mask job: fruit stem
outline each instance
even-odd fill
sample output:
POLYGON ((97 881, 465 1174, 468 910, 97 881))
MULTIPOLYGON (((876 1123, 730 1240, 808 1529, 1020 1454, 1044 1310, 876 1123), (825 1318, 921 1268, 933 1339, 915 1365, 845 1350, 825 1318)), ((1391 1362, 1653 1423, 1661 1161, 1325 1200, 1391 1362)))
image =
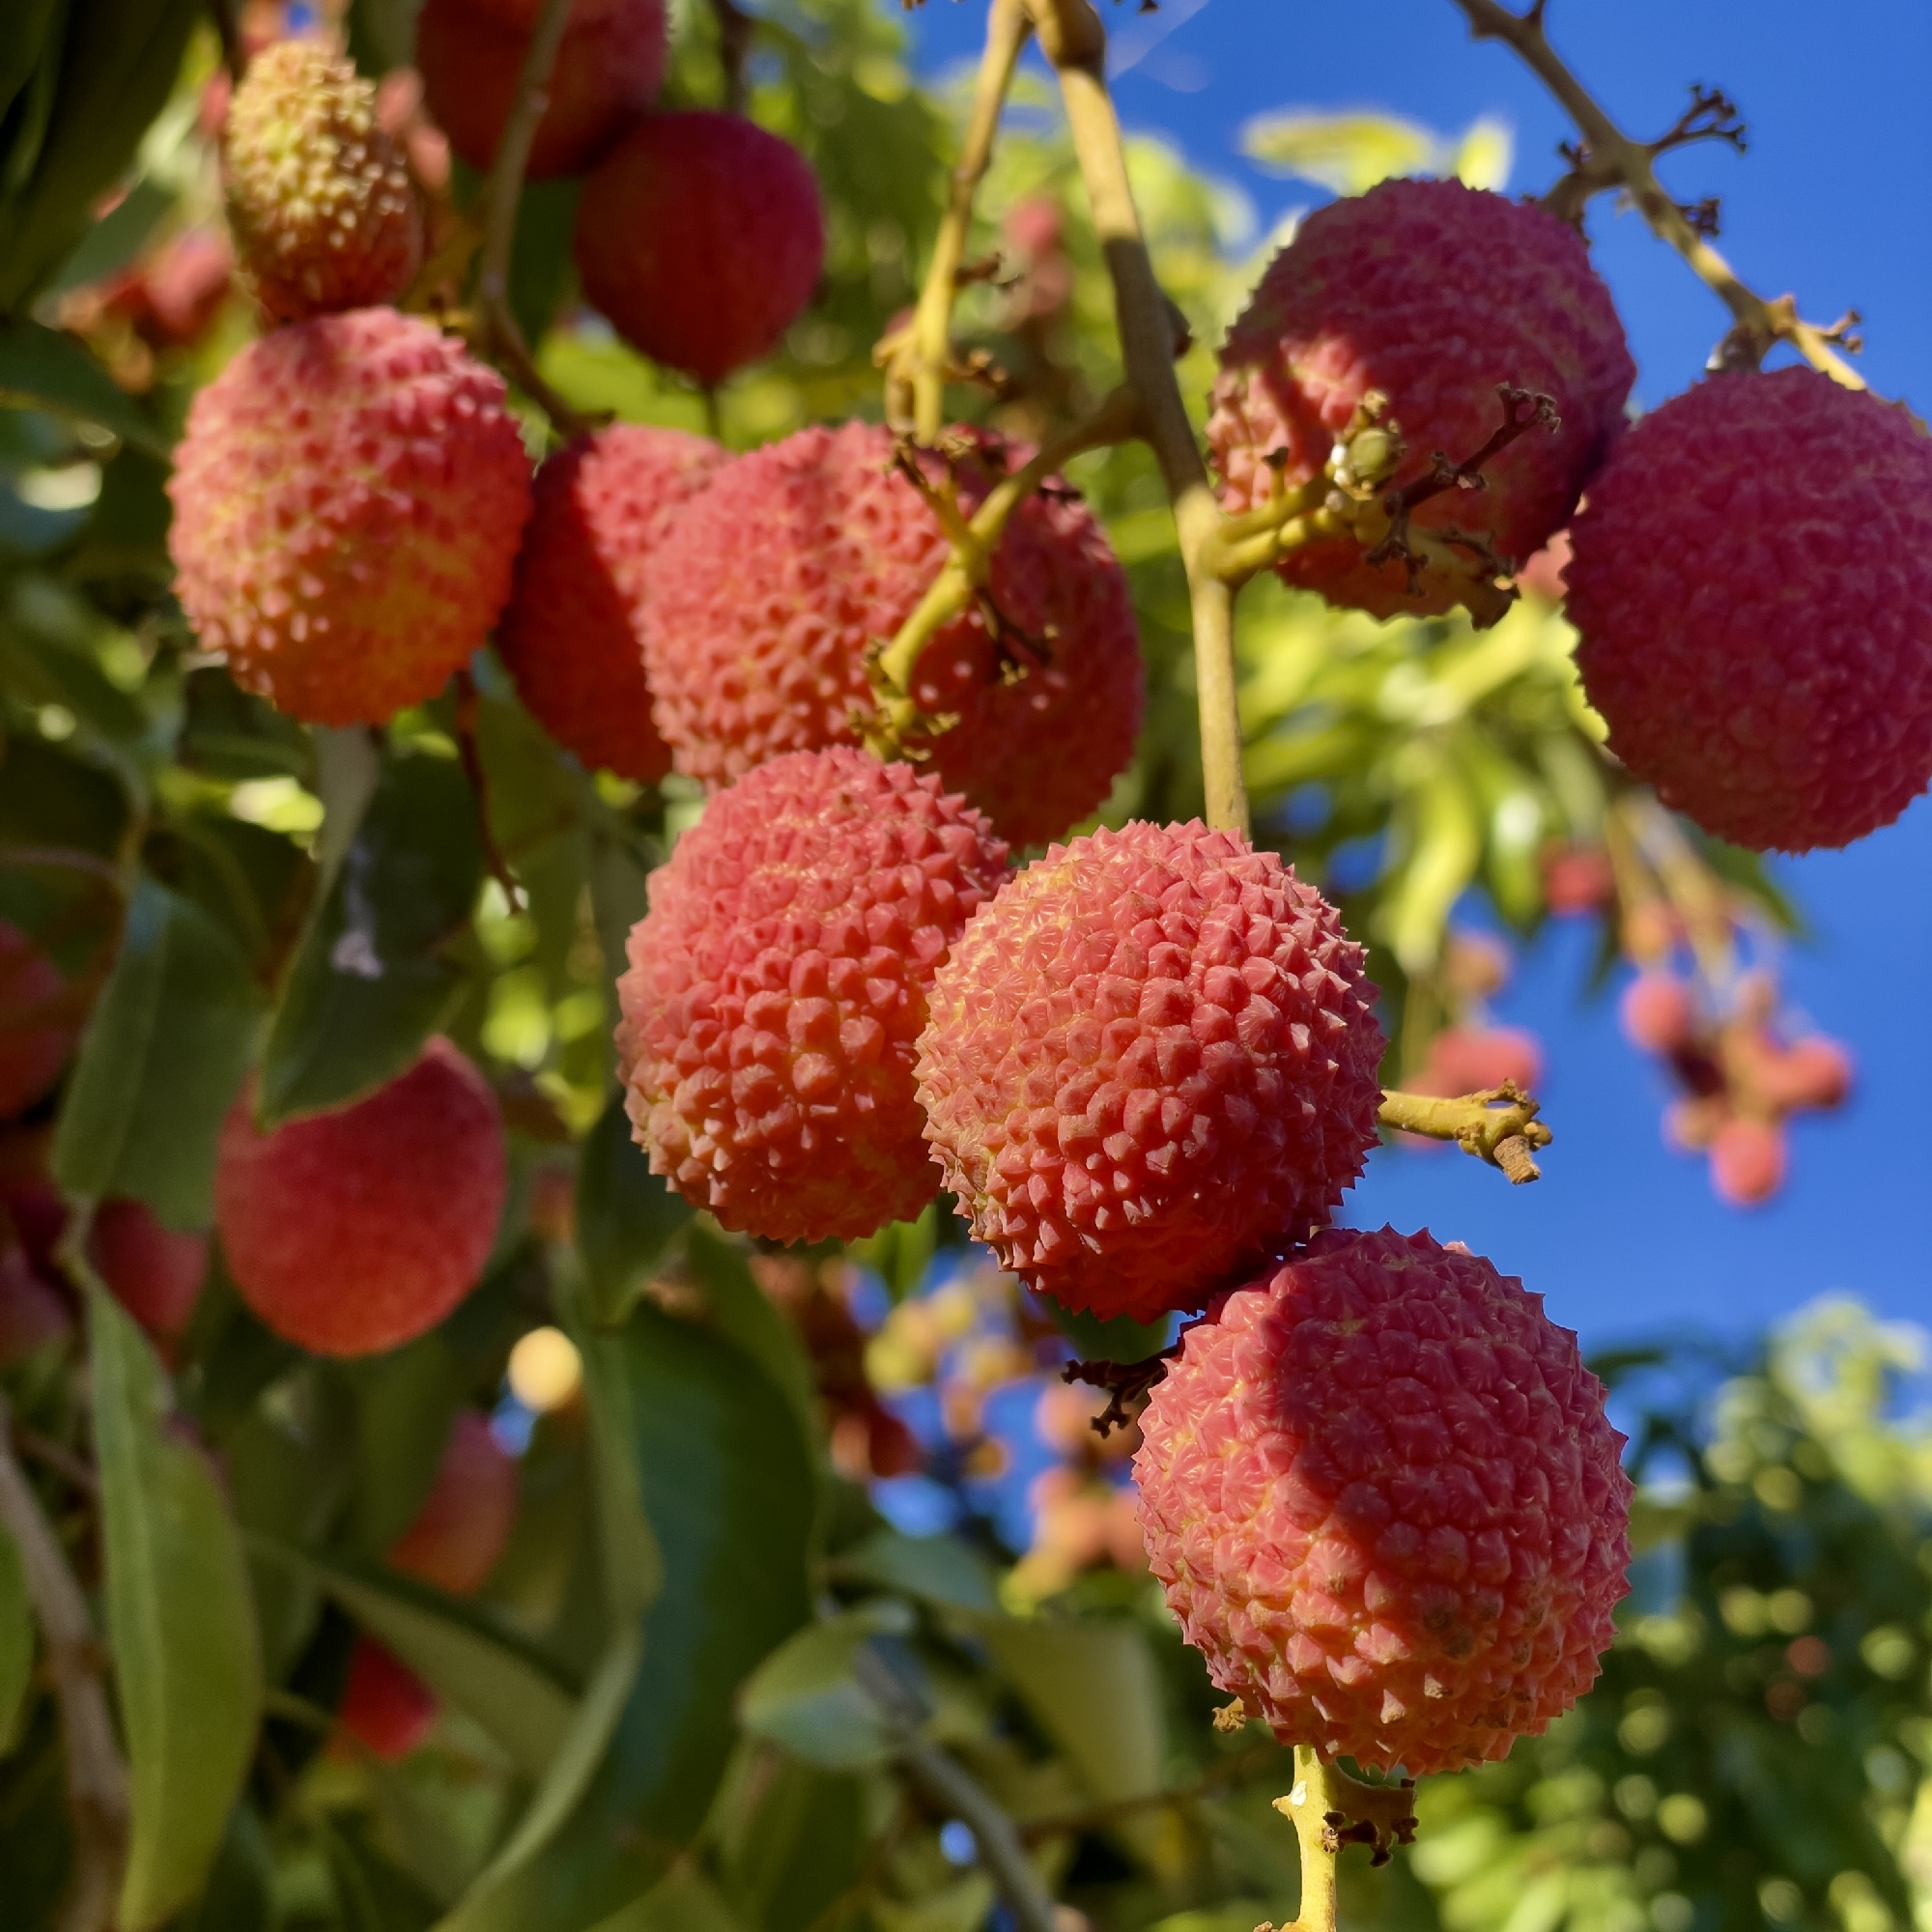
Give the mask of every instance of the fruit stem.
POLYGON ((474 800, 479 839, 488 871, 500 890, 511 913, 518 914, 526 910, 525 895, 494 835, 489 814, 487 779, 478 739, 479 696, 474 679, 467 667, 455 673, 453 723, 461 763, 474 800))
POLYGON ((1553 1137, 1549 1128, 1536 1118, 1540 1103, 1509 1081, 1497 1087, 1463 1095, 1444 1097, 1392 1090, 1384 1092, 1378 1114, 1382 1126, 1458 1144, 1466 1151, 1500 1169, 1515 1185, 1541 1178, 1533 1151, 1548 1146, 1553 1137))
POLYGON ((1293 1824, 1299 1845, 1302 1890, 1295 1921, 1284 1932, 1337 1932, 1337 1860, 1340 1847, 1329 1820, 1335 1809, 1330 1783, 1334 1769, 1314 1747, 1299 1745, 1294 1747, 1295 1784, 1286 1797, 1274 1801, 1274 1807, 1293 1824))
POLYGON ((77 1932, 104 1932, 113 1922, 128 1840, 129 1799, 128 1772, 119 1752, 100 1675, 101 1649, 93 1633, 86 1602, 57 1539, 13 1453, 10 1407, 0 1395, 0 1527, 10 1534, 20 1554, 27 1592, 40 1624, 65 1741, 67 1801, 72 1823, 74 1855, 61 1924, 77 1932))
POLYGON ((1850 389, 1865 389, 1867 384, 1831 346, 1843 333, 1802 321, 1790 297, 1767 301, 1747 286, 1660 183, 1653 164, 1659 151, 1682 141, 1643 144, 1626 137, 1552 48, 1544 28, 1544 0, 1520 14, 1497 0, 1453 0, 1469 22, 1473 39, 1497 39, 1507 43, 1566 108, 1584 139, 1572 180, 1584 195, 1618 186, 1626 188, 1655 234, 1674 247, 1729 309, 1755 363, 1776 341, 1788 342, 1815 368, 1850 389))
POLYGON ((710 0, 718 33, 720 60, 724 77, 723 106, 727 113, 740 115, 745 112, 748 95, 747 65, 755 30, 754 18, 729 0, 710 0))
POLYGON ((919 442, 934 445, 946 422, 945 388, 952 366, 951 317, 961 275, 977 192, 989 166, 1007 94, 1033 24, 1023 0, 993 0, 961 154, 949 179, 948 201, 935 238, 933 254, 911 324, 880 348, 886 363, 886 416, 895 427, 910 426, 919 442))
POLYGON ((501 133, 484 191, 485 204, 473 339, 478 350, 504 364, 521 388, 540 406, 561 437, 582 434, 590 424, 553 390, 538 371, 508 300, 510 266, 521 192, 537 130, 549 104, 549 86, 569 15, 571 0, 544 0, 519 74, 516 98, 501 133))
POLYGON ((1105 31, 1090 0, 1027 0, 1044 50, 1058 73, 1072 141, 1112 283, 1126 381, 1138 403, 1141 435, 1153 450, 1170 497, 1190 597, 1207 819, 1210 826, 1247 834, 1249 815, 1242 765, 1233 619, 1235 589, 1219 569, 1221 516, 1174 371, 1175 356, 1185 347, 1185 325, 1157 283, 1131 192, 1122 130, 1104 77, 1105 31))

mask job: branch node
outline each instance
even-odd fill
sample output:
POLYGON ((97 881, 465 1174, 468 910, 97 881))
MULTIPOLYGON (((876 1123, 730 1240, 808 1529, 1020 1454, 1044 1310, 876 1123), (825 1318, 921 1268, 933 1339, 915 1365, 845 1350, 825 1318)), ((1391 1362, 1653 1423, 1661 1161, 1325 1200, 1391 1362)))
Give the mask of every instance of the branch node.
POLYGON ((1061 1378, 1067 1383, 1084 1382, 1108 1392, 1108 1406, 1090 1425, 1103 1439, 1116 1428, 1125 1429, 1135 1421, 1154 1387, 1165 1378, 1169 1364, 1180 1354, 1180 1342, 1153 1355, 1128 1364, 1108 1360, 1075 1360, 1064 1365, 1061 1378))

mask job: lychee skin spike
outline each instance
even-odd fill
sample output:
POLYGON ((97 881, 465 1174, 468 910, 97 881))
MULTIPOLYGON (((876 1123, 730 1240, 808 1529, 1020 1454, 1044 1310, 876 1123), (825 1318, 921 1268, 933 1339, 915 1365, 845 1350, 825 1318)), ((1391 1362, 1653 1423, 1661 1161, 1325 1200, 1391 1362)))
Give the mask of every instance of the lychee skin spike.
POLYGON ((480 645, 509 593, 513 561, 530 503, 529 463, 500 378, 421 319, 373 307, 290 326, 248 345, 194 399, 168 490, 175 510, 168 539, 182 606, 205 648, 225 653, 235 681, 303 722, 327 724, 379 724, 436 694, 480 645))
POLYGON ((654 724, 641 653, 642 568, 685 502, 726 457, 711 440, 675 430, 619 423, 575 440, 547 461, 536 476, 531 520, 519 556, 513 593, 497 631, 497 647, 525 703, 550 733, 586 764, 645 784, 659 781, 670 768, 670 754, 654 724))
POLYGON ((634 1133, 659 1175, 731 1229, 781 1241, 860 1237, 921 1210, 937 1187, 914 1094, 913 1062, 932 973, 972 914, 1007 875, 1006 848, 979 813, 905 764, 883 765, 863 752, 838 748, 777 758, 718 796, 651 879, 651 911, 632 931, 619 995, 618 1054, 634 1133))
POLYGON ((270 45, 254 58, 234 96, 223 135, 223 156, 228 216, 242 266, 261 304, 277 321, 285 322, 394 300, 408 288, 422 260, 423 220, 402 154, 376 121, 376 90, 350 63, 318 43, 289 40, 270 45))
POLYGON ((586 297, 632 347, 710 385, 769 354, 810 299, 823 267, 826 233, 818 187, 810 164, 793 146, 738 115, 700 110, 652 115, 634 128, 590 175, 581 197, 572 242, 586 297))
POLYGON ((1275 856, 1197 822, 1167 827, 1140 821, 1060 844, 1014 877, 972 923, 936 976, 917 1070, 929 1141, 961 1214, 1003 1265, 1072 1309, 1148 1321, 1168 1310, 1200 1307, 1233 1273, 1327 1219, 1377 1140, 1382 1037, 1359 947, 1347 939, 1332 907, 1275 856))
MULTIPOLYGON (((616 6, 573 7, 546 92, 548 104, 536 131, 526 172, 528 179, 541 180, 584 174, 656 100, 667 60, 666 15, 662 0, 621 0, 616 6)), ((427 0, 417 18, 416 52, 428 109, 461 159, 480 172, 488 172, 514 101, 531 33, 504 23, 503 9, 485 0, 427 0)))
MULTIPOLYGON (((1526 562, 1561 527, 1620 426, 1634 369, 1609 295, 1576 230, 1539 208, 1451 181, 1396 180, 1315 212, 1273 261, 1223 348, 1208 435, 1229 512, 1247 511, 1321 474, 1335 442, 1370 391, 1380 391, 1409 453, 1394 481, 1427 475, 1434 451, 1462 462, 1480 448, 1500 423, 1498 384, 1551 396, 1562 422, 1556 434, 1533 427, 1486 465, 1481 491, 1448 490, 1416 507, 1415 525, 1475 531, 1515 563, 1526 562)), ((1413 593, 1399 560, 1370 567, 1354 540, 1337 536, 1295 550, 1277 565, 1283 581, 1379 616, 1447 611, 1458 597, 1445 574, 1428 569, 1413 593)))
POLYGON ((1634 773, 1708 831, 1746 847, 1793 851, 1840 846, 1892 821, 1932 779, 1932 442, 1902 411, 1804 368, 1711 376, 1637 422, 1595 480, 1575 528, 1567 611, 1582 638, 1577 654, 1587 696, 1608 724, 1610 747, 1634 773))
POLYGON ((1538 1297, 1465 1249, 1382 1232, 1327 1232, 1272 1273, 1226 1295, 1182 1335, 1181 1350, 1143 1414, 1135 1472, 1151 1566, 1214 1683, 1272 1726, 1279 1739, 1418 1776, 1503 1757, 1516 1737, 1539 1733, 1594 1683, 1625 1585, 1631 1484, 1618 1463, 1624 1438, 1605 1417, 1603 1385, 1583 1368, 1574 1333, 1549 1321, 1538 1297))
MULTIPOLYGON (((949 557, 948 542, 933 511, 893 464, 893 439, 884 428, 851 421, 837 429, 811 428, 725 464, 680 516, 677 538, 646 564, 645 656, 658 723, 679 771, 716 785, 787 751, 860 741, 857 720, 875 713, 867 652, 900 629, 949 557)), ((977 609, 944 626, 919 658, 914 691, 925 714, 958 721, 923 742, 932 771, 981 810, 1014 845, 1044 843, 1097 808, 1131 756, 1142 715, 1144 675, 1126 578, 1086 505, 1058 495, 1031 497, 1016 509, 994 552, 988 590, 1009 623, 1039 645, 1038 660, 1013 682, 1001 677, 999 648, 977 609)), ((1025 453, 991 442, 954 464, 962 507, 970 514, 1005 468, 1025 453)))
POLYGON ((476 1286, 495 1242, 507 1186, 503 1133, 497 1101, 476 1068, 448 1041, 434 1038, 409 1071, 348 1107, 289 1122, 264 1135, 255 1129, 247 1094, 232 1109, 220 1140, 214 1186, 216 1225, 227 1265, 244 1301, 270 1329, 312 1352, 348 1358, 393 1349, 437 1325, 476 1286))

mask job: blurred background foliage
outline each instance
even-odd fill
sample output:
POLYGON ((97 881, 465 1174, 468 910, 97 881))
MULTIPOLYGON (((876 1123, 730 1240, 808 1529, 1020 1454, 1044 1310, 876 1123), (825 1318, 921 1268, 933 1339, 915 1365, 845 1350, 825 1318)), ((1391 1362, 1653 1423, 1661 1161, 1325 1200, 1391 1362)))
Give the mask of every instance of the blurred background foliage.
MULTIPOLYGON (((187 400, 254 327, 230 279, 214 155, 221 39, 185 0, 28 0, 0 20, 0 911, 68 977, 58 1021, 82 1039, 65 1089, 0 1133, 14 1269, 29 1234, 14 1193, 43 1174, 204 1227, 214 1126, 251 1062, 271 1114, 327 1105, 395 1073, 440 1029, 490 1071, 512 1129, 514 1200, 485 1284, 432 1336, 368 1363, 309 1360, 264 1331, 214 1269, 185 1332, 145 1339, 101 1297, 0 1337, 16 1446, 109 1628, 116 1695, 171 1720, 131 1739, 143 1887, 123 1917, 204 1931, 965 1932, 1004 1921, 967 1829, 920 1780, 917 1751, 941 1749, 1011 1816, 1076 1932, 1239 1932, 1294 1911, 1293 1835, 1272 1810, 1289 1760, 1262 1732, 1215 1733, 1212 1692, 1145 1574, 1124 1474, 1133 1437, 1092 1433, 1097 1399, 1056 1378, 1067 1353, 1143 1354, 1161 1337, 1058 1321, 972 1258, 939 1210, 845 1253, 756 1255, 690 1215, 648 1177, 610 1098, 611 980, 651 868, 699 803, 585 774, 545 739, 486 659, 474 728, 489 841, 517 876, 519 904, 490 875, 461 720, 445 699, 376 735, 295 727, 198 656, 170 595, 163 478, 187 400), (462 1410, 485 1412, 519 1461, 515 1532, 482 1593, 460 1601, 388 1567, 462 1410), (391 1761, 336 1721, 358 1630, 378 1637, 436 1700, 428 1744, 391 1761), (340 966, 350 866, 380 981, 340 966), (189 1670, 169 1633, 242 1632, 189 1670), (134 1552, 114 1527, 131 1512, 164 1526, 134 1552)), ((1346 1866, 1348 1924, 1471 1932, 1932 1927, 1932 1436, 1901 1405, 1915 1343, 1838 1302, 1813 1308, 1744 1361, 1683 1339, 1605 1362, 1641 1486, 1636 1582, 1601 1687, 1576 1714, 1498 1766, 1425 1788, 1418 1846, 1383 1872, 1346 1866)), ((1378 625, 1258 583, 1242 605, 1242 703, 1259 833, 1341 899, 1387 999, 1397 1075, 1428 1080, 1445 1023, 1479 1032, 1507 969, 1502 940, 1558 915, 1596 919, 1604 959, 1690 957, 1716 1002, 1792 916, 1750 860, 1710 847, 1622 785, 1577 689, 1552 570, 1488 634, 1456 619, 1378 625)), ((751 108, 812 158, 831 212, 826 283, 780 355, 724 391, 724 435, 740 446, 878 405, 871 345, 915 297, 963 96, 915 85, 895 13, 878 0, 781 0, 759 11, 751 108)), ((961 302, 962 332, 1001 371, 975 412, 1028 440, 1102 393, 1117 367, 1105 286, 1055 107, 1023 79, 975 242, 1002 264, 961 302)), ((1189 816, 1200 805, 1184 599, 1168 516, 1147 453, 1126 447, 1075 466, 1132 576, 1153 696, 1145 741, 1106 815, 1189 816)), ((0 1542, 0 1922, 53 1927, 73 1858, 57 1708, 9 1543, 0 1542)), ((526 198, 514 297, 546 375, 578 408, 698 428, 700 398, 632 354, 576 301, 566 246, 573 186, 526 198)), ((1161 275, 1193 327, 1182 386, 1204 400, 1215 344, 1269 249, 1239 198, 1145 139, 1131 156, 1161 275)), ((1354 114, 1257 124, 1251 152, 1348 188, 1420 167, 1500 181, 1507 144, 1354 114)), ((446 236, 475 191, 412 109, 404 0, 355 0, 344 31, 389 101, 446 236)), ((709 10, 683 8, 669 98, 710 103, 722 85, 709 10)))

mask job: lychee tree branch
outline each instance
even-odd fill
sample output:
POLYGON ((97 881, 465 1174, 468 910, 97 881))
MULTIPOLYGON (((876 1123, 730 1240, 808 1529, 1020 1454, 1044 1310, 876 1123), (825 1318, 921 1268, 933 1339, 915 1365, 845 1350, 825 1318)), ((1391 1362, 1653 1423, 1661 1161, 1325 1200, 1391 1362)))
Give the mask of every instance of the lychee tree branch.
POLYGON ((747 67, 755 30, 754 19, 731 0, 710 0, 719 39, 719 51, 724 79, 723 106, 727 113, 741 114, 745 111, 748 92, 747 67))
POLYGON ((1544 27, 1545 0, 1519 14, 1497 0, 1453 0, 1469 22, 1473 38, 1505 41, 1558 99, 1577 127, 1586 148, 1578 168, 1579 185, 1589 191, 1616 186, 1625 188, 1654 232, 1675 248, 1729 309, 1754 361, 1779 340, 1793 346, 1810 365, 1850 389, 1864 389, 1868 385, 1831 345, 1842 336, 1842 327, 1821 328, 1801 319, 1791 296, 1766 300, 1749 288, 1659 181, 1654 164, 1658 153, 1684 143, 1684 123, 1659 143, 1639 143, 1625 135, 1552 48, 1544 27))
POLYGON ((1540 1103, 1508 1081, 1498 1087, 1461 1096, 1443 1097, 1391 1090, 1383 1094, 1378 1114, 1382 1126, 1458 1144, 1467 1152, 1500 1169, 1515 1185, 1541 1178, 1533 1151, 1551 1143, 1551 1130, 1536 1118, 1540 1103))
POLYGON ((947 205, 935 238, 933 255, 911 323, 885 346, 887 420, 895 426, 909 426, 922 444, 934 444, 946 422, 945 390, 952 365, 951 327, 953 302, 960 285, 976 197, 991 160, 999 125, 1020 54, 1033 29, 1024 0, 991 0, 987 31, 960 156, 949 178, 947 205))
POLYGON ((1126 382, 1136 400, 1141 435, 1151 446, 1169 493, 1189 592, 1208 823, 1246 834, 1250 817, 1242 767, 1233 620, 1235 589, 1219 568, 1220 513, 1174 372, 1180 338, 1177 313, 1157 283, 1131 191, 1121 127, 1104 77, 1105 30, 1090 0, 1026 0, 1043 49, 1058 74, 1075 154, 1112 284, 1126 382))

